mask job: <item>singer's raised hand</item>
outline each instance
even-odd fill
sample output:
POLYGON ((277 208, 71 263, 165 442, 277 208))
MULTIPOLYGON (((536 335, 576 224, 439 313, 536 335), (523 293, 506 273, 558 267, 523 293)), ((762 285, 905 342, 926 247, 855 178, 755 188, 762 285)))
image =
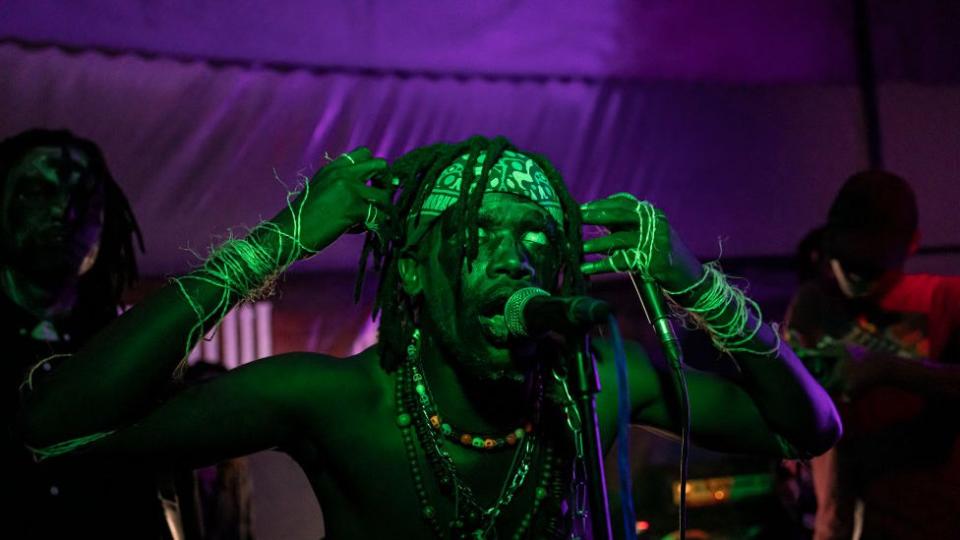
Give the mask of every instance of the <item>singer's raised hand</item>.
MULTIPOLYGON (((368 185, 368 180, 375 179, 388 165, 383 158, 374 157, 367 147, 359 147, 341 155, 317 171, 309 182, 309 191, 302 191, 289 207, 298 209, 301 221, 299 235, 305 256, 323 249, 345 232, 361 232, 366 222, 378 215, 377 221, 383 221, 394 211, 391 203, 392 189, 375 181, 368 185)), ((291 212, 285 207, 273 221, 289 231, 292 227, 291 212)))
MULTIPOLYGON (((838 415, 828 396, 789 349, 779 345, 776 332, 761 320, 759 310, 753 312, 732 301, 726 301, 712 308, 711 320, 736 347, 728 348, 742 376, 734 382, 713 374, 689 372, 687 376, 691 405, 692 431, 696 443, 713 449, 733 451, 753 451, 763 448, 787 457, 821 454, 836 442, 842 430, 838 415), (731 321, 737 321, 735 333, 730 333, 731 321), (736 439, 749 432, 751 441, 736 439)), ((646 273, 651 277, 682 306, 695 306, 705 292, 691 286, 699 283, 704 275, 703 267, 684 245, 661 211, 625 192, 581 205, 583 225, 603 227, 608 234, 584 242, 584 253, 606 255, 582 265, 583 272, 588 275, 616 272, 646 273)), ((675 429, 680 413, 659 384, 637 382, 630 395, 647 396, 651 401, 635 411, 634 421, 662 429, 675 429)), ((668 370, 663 366, 653 366, 648 373, 630 377, 631 381, 662 381, 668 370)), ((652 363, 630 363, 639 371, 652 363)), ((720 341, 719 346, 727 348, 725 342, 720 341)))
POLYGON ((601 254, 605 256, 596 260, 588 261, 581 265, 581 270, 588 275, 631 272, 641 274, 646 272, 668 290, 680 290, 697 281, 702 273, 700 262, 689 251, 672 228, 661 210, 627 193, 619 193, 589 202, 581 205, 583 224, 602 227, 607 234, 584 242, 583 249, 585 254, 601 254))

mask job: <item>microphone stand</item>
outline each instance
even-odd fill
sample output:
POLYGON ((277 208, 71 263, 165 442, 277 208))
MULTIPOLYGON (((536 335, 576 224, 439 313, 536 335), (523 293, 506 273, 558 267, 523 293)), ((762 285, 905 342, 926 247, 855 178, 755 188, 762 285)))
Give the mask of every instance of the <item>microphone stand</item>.
POLYGON ((595 359, 591 349, 589 336, 584 332, 582 340, 582 347, 578 348, 573 359, 572 374, 574 378, 574 398, 582 423, 582 440, 584 463, 588 490, 590 519, 594 540, 612 540, 611 518, 604 467, 604 456, 596 405, 596 394, 600 392, 601 387, 595 359))
POLYGON ((672 373, 672 379, 680 406, 681 422, 681 454, 679 498, 679 521, 678 526, 679 540, 685 540, 687 527, 686 504, 686 489, 688 481, 688 465, 690 440, 691 418, 688 389, 683 369, 684 362, 682 349, 663 303, 663 294, 658 284, 651 278, 643 278, 639 289, 631 274, 630 278, 642 300, 641 304, 649 322, 653 327, 660 341, 662 349, 672 373))

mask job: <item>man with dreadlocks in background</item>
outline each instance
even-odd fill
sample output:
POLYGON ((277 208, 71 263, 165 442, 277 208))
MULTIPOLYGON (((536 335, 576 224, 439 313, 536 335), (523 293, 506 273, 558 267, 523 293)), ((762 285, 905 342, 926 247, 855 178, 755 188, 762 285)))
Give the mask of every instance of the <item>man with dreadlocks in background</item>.
MULTIPOLYGON (((719 347, 729 351, 740 365, 741 379, 732 382, 704 373, 689 373, 694 441, 712 449, 777 455, 818 455, 833 445, 842 430, 830 400, 794 356, 713 266, 701 266, 679 241, 661 213, 625 194, 579 205, 569 195, 558 172, 543 157, 516 149, 505 139, 475 137, 458 144, 438 144, 413 150, 389 165, 361 147, 323 167, 278 216, 214 251, 201 269, 180 278, 123 316, 81 350, 70 364, 33 392, 21 425, 31 446, 108 456, 133 455, 166 463, 199 465, 269 447, 288 452, 306 472, 322 507, 328 538, 563 538, 577 526, 572 508, 574 436, 568 426, 565 372, 553 340, 510 337, 500 313, 512 292, 532 285, 563 296, 585 292, 587 275, 629 269, 648 272, 703 322, 719 347), (145 411, 141 399, 168 378, 192 343, 236 302, 262 293, 290 263, 322 250, 345 232, 360 226, 370 231, 364 255, 372 251, 381 274, 377 302, 381 317, 379 344, 347 360, 313 353, 286 354, 253 362, 145 411), (583 243, 580 232, 584 223, 606 227, 614 233, 583 243), (583 252, 611 253, 608 258, 584 263, 583 252), (82 402, 84 414, 63 414, 82 402)), ((679 427, 678 413, 666 368, 652 363, 637 345, 628 344, 632 421, 674 433, 679 427)), ((597 397, 603 443, 608 449, 616 435, 616 395, 608 390, 597 397)), ((594 340, 602 385, 612 389, 615 375, 610 344, 594 340)))
POLYGON ((153 473, 119 462, 104 463, 92 457, 37 464, 26 449, 13 437, 13 420, 19 405, 22 384, 28 374, 36 385, 65 361, 67 355, 115 318, 123 289, 137 278, 133 238, 142 243, 139 230, 125 196, 113 179, 98 146, 69 132, 33 129, 0 141, 0 299, 4 417, 4 484, 7 496, 4 536, 8 538, 66 538, 78 535, 105 538, 165 538, 163 516, 153 473))

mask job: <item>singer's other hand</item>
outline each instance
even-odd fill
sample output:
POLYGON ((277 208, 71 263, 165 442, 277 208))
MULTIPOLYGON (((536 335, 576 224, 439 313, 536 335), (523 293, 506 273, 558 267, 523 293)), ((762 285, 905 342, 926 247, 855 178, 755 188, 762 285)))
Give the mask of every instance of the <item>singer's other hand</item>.
POLYGON ((680 290, 697 281, 702 275, 701 263, 690 252, 670 225, 664 213, 659 208, 652 208, 652 212, 644 211, 635 197, 625 193, 618 193, 605 198, 591 201, 581 205, 582 220, 585 226, 600 226, 605 234, 585 241, 583 245, 584 254, 601 254, 601 258, 585 262, 580 269, 587 275, 631 272, 638 273, 647 253, 649 257, 649 275, 667 290, 680 290), (652 229, 652 249, 648 249, 647 238, 652 229))

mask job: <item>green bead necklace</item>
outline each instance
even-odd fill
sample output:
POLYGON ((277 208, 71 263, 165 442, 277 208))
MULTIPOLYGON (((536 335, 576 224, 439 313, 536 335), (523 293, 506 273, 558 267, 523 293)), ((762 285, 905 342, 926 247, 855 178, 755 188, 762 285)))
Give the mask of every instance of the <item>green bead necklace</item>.
MULTIPOLYGON (((514 446, 533 431, 534 421, 527 420, 521 423, 521 426, 501 436, 471 434, 464 430, 459 429, 444 421, 438 411, 431 393, 424 377, 416 362, 410 364, 415 391, 419 400, 427 414, 430 426, 446 438, 463 446, 479 450, 495 451, 514 446)), ((542 402, 542 382, 538 375, 537 386, 537 399, 534 404, 532 418, 536 419, 539 414, 539 409, 542 402)))
MULTIPOLYGON (((516 453, 498 498, 493 505, 485 509, 480 505, 472 491, 463 481, 449 455, 443 448, 442 429, 437 429, 430 417, 439 417, 419 365, 419 330, 415 330, 411 343, 407 351, 407 360, 397 372, 395 397, 398 414, 396 421, 401 433, 422 517, 426 521, 437 538, 445 538, 436 507, 430 503, 419 462, 414 437, 415 433, 442 494, 454 500, 454 517, 447 523, 450 538, 481 538, 496 537, 495 524, 498 517, 524 483, 529 472, 538 441, 532 425, 515 443, 516 453)), ((531 509, 526 513, 512 537, 518 540, 525 536, 545 501, 553 502, 558 515, 565 490, 564 482, 553 472, 561 465, 549 440, 541 449, 542 463, 531 509)), ((558 519, 552 519, 544 524, 544 530, 559 538, 563 531, 558 519)))

